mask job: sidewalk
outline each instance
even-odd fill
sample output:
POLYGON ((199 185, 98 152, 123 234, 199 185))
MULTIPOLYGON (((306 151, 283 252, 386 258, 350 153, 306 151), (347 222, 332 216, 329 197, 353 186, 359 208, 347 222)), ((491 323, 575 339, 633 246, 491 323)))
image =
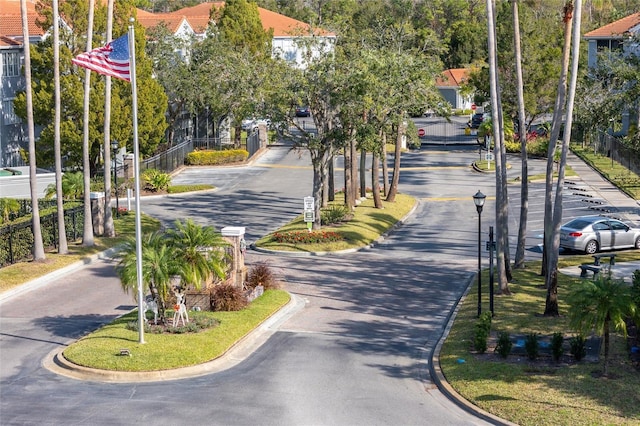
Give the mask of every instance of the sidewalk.
POLYGON ((567 163, 576 173, 579 177, 567 177, 564 182, 567 186, 571 183, 586 185, 605 203, 601 205, 602 209, 602 214, 607 214, 618 217, 623 220, 631 222, 640 227, 640 202, 631 198, 608 181, 573 153, 569 152, 567 159, 567 163))

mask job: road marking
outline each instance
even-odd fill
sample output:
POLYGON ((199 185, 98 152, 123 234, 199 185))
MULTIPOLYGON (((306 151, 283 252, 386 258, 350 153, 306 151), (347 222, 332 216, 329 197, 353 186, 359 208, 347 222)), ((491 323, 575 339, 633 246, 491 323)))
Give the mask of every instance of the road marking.
MULTIPOLYGON (((420 198, 420 201, 445 202, 456 201, 468 201, 474 197, 470 196, 467 196, 465 197, 426 197, 420 198)), ((491 197, 487 196, 485 200, 495 200, 495 197, 491 197)))
MULTIPOLYGON (((412 167, 401 167, 400 170, 403 171, 410 171, 431 170, 454 169, 469 169, 471 166, 465 165, 463 166, 434 166, 412 167)), ((312 169, 312 165, 304 166, 287 165, 273 164, 255 164, 254 167, 270 168, 287 169, 312 169)), ((341 171, 345 168, 336 167, 333 169, 336 171, 341 171)), ((389 171, 393 171, 395 169, 393 167, 389 167, 389 171)))

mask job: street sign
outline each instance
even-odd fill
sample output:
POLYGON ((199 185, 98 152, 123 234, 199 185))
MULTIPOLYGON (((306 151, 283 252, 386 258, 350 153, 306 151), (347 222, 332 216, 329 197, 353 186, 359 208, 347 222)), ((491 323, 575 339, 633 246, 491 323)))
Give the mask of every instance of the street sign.
POLYGON ((485 160, 490 161, 492 161, 494 159, 494 155, 491 153, 486 153, 485 156, 485 160))
POLYGON ((314 211, 314 198, 312 197, 304 197, 304 211, 314 211))
POLYGON ((307 222, 314 222, 315 220, 315 212, 313 211, 304 211, 304 221, 307 222))
POLYGON ((424 137, 426 133, 424 128, 420 128, 419 130, 418 128, 418 136, 420 137, 424 137))
POLYGON ((471 105, 471 110, 474 111, 477 109, 476 105, 475 103, 471 105))

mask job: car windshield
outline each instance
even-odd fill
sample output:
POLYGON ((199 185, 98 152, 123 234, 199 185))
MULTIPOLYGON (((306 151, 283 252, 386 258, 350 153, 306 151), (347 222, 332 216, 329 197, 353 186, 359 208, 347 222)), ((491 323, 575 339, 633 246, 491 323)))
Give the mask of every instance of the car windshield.
POLYGON ((592 224, 592 222, 590 221, 579 218, 578 218, 571 221, 564 225, 565 228, 576 229, 583 229, 592 224))

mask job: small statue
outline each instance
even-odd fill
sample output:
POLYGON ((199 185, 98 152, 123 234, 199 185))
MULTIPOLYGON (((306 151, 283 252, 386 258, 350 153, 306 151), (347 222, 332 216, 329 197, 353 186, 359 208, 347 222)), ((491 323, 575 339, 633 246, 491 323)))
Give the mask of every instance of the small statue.
POLYGON ((184 327, 189 321, 188 313, 186 308, 185 301, 185 294, 180 286, 175 286, 173 289, 174 294, 176 297, 176 303, 174 306, 173 327, 177 327, 181 320, 184 327))

